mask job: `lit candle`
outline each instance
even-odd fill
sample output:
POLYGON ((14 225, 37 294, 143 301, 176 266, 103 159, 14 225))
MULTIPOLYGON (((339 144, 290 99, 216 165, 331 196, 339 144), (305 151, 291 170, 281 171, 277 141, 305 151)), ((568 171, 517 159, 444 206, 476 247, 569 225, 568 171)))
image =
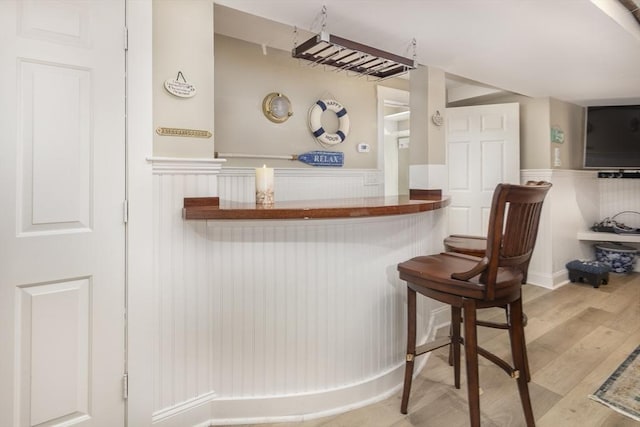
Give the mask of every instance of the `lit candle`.
POLYGON ((265 205, 270 205, 274 203, 274 170, 263 165, 263 168, 256 168, 255 184, 256 186, 256 204, 265 205))

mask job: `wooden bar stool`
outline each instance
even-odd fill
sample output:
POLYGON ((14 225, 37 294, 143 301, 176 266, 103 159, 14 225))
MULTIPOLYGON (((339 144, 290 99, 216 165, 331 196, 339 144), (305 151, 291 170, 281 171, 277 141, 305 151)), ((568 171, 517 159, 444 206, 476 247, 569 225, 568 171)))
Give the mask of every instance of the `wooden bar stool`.
POLYGON ((453 347, 454 356, 454 385, 460 389, 460 344, 464 345, 467 379, 470 426, 480 427, 480 407, 478 354, 495 363, 516 379, 527 427, 535 425, 526 376, 520 374, 525 368, 521 286, 524 274, 521 267, 530 259, 535 243, 543 201, 551 185, 547 182, 534 185, 522 185, 498 184, 493 195, 485 255, 481 258, 451 252, 428 256, 420 256, 398 264, 399 277, 407 282, 407 315, 408 323, 406 365, 401 410, 406 415, 413 376, 415 357, 446 345, 453 347), (507 306, 511 315, 508 327, 512 353, 513 367, 497 356, 478 346, 477 338, 476 311, 483 308, 507 306), (416 346, 416 305, 417 293, 450 305, 452 314, 452 336, 435 342, 416 346), (464 339, 461 335, 461 323, 464 327, 464 339))

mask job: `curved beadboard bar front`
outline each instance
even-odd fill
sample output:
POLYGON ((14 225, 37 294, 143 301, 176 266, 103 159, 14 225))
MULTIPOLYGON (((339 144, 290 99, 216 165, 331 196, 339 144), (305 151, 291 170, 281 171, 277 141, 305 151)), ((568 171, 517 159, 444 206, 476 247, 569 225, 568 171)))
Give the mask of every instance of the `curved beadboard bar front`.
MULTIPOLYGON (((199 260, 184 259, 185 263, 206 263, 205 277, 191 275, 192 279, 203 283, 194 309, 207 311, 196 317, 209 319, 207 344, 209 363, 203 370, 211 380, 215 394, 207 401, 212 425, 245 423, 295 421, 347 411, 398 393, 403 381, 406 339, 406 284, 398 278, 397 263, 415 256, 442 251, 447 198, 432 192, 411 195, 422 199, 369 197, 317 202, 276 202, 272 209, 259 209, 249 204, 224 204, 207 208, 216 198, 191 198, 183 212, 185 233, 194 236, 192 245, 197 249, 199 260)), ((449 310, 426 298, 419 301, 419 340, 431 339, 449 320, 449 310)))

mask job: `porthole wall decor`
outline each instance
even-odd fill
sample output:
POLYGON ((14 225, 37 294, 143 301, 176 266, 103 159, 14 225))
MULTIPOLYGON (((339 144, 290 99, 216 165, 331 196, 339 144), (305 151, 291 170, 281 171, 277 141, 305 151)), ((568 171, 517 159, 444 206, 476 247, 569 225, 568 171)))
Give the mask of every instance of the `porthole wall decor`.
POLYGON ((266 118, 275 123, 283 123, 293 114, 290 101, 283 93, 271 92, 263 99, 262 108, 266 118))

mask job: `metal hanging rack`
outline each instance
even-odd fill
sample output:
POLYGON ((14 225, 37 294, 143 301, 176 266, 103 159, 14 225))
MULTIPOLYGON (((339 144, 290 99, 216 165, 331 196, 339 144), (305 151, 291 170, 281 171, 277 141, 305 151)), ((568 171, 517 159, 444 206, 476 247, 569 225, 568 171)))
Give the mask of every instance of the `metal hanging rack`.
MULTIPOLYGON (((322 8, 322 31, 299 45, 295 41, 292 53, 293 57, 310 62, 313 66, 322 65, 330 66, 337 71, 343 71, 380 80, 401 75, 417 67, 417 62, 415 56, 416 41, 412 39, 413 59, 394 54, 334 35, 326 31, 326 7, 322 8)), ((297 37, 297 28, 295 32, 297 37)))

